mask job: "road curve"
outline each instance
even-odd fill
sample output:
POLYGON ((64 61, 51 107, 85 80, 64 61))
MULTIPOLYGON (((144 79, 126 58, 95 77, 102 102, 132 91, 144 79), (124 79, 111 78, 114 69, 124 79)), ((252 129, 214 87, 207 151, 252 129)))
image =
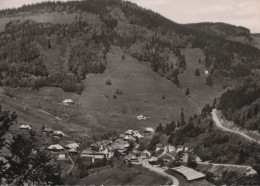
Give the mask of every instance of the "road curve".
POLYGON ((227 128, 223 126, 218 117, 216 113, 216 109, 213 109, 211 115, 212 113, 212 118, 217 127, 221 130, 228 132, 234 133, 239 135, 253 142, 258 142, 256 143, 260 144, 260 141, 258 141, 241 132, 232 130, 227 128))
POLYGON ((68 155, 69 158, 72 164, 72 165, 68 171, 62 175, 61 174, 62 177, 70 173, 70 172, 74 167, 75 165, 71 157, 68 155))
POLYGON ((144 159, 142 163, 143 167, 144 167, 160 175, 168 178, 172 180, 172 185, 175 186, 179 186, 179 181, 174 176, 170 175, 165 172, 164 171, 164 170, 158 167, 154 167, 151 165, 149 163, 147 159, 145 159, 145 161, 144 159))

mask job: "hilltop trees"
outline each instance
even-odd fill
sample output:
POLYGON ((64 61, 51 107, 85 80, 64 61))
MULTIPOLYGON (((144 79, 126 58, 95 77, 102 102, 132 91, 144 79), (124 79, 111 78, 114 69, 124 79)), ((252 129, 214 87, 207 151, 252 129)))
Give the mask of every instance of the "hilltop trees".
POLYGON ((195 76, 200 76, 200 73, 199 69, 196 69, 195 72, 195 76))
POLYGON ((1 155, 7 162, 0 161, 0 178, 1 183, 4 183, 16 185, 21 185, 25 183, 32 184, 52 184, 50 185, 62 184, 60 180, 60 171, 57 166, 51 163, 51 158, 49 154, 45 151, 37 150, 35 145, 36 137, 34 132, 29 133, 28 135, 20 134, 16 134, 12 136, 11 142, 7 143, 6 136, 9 132, 10 127, 16 122, 17 117, 15 113, 10 114, 10 112, 2 110, 0 106, 0 144, 0 150, 4 147, 6 147, 10 153, 10 155, 1 155), (34 148, 37 151, 33 151, 34 148))

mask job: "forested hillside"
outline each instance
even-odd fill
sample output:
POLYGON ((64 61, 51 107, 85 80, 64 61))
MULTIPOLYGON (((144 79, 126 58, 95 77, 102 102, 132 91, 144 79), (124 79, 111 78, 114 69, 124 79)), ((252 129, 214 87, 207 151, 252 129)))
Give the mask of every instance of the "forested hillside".
POLYGON ((228 40, 215 30, 219 30, 227 36, 232 35, 236 29, 235 35, 247 36, 249 32, 246 28, 235 28, 234 26, 222 24, 182 25, 173 22, 151 11, 141 8, 134 4, 118 0, 105 1, 101 0, 93 1, 89 1, 57 3, 48 2, 39 4, 24 6, 22 8, 2 10, 0 14, 1 18, 14 18, 5 25, 1 33, 0 42, 1 46, 0 51, 1 81, 2 85, 38 88, 44 86, 55 86, 62 87, 64 91, 76 92, 80 94, 84 87, 81 83, 87 73, 103 73, 106 66, 106 55, 112 45, 121 47, 125 52, 141 61, 150 62, 153 70, 180 86, 178 75, 186 70, 185 56, 180 53, 180 48, 198 48, 202 49, 206 57, 202 62, 210 72, 206 83, 211 86, 216 83, 229 79, 248 76, 251 69, 259 68, 259 58, 260 54, 258 49, 250 45, 228 40), (70 18, 66 20, 57 21, 22 20, 23 17, 40 14, 44 12, 49 15, 58 14, 70 18))

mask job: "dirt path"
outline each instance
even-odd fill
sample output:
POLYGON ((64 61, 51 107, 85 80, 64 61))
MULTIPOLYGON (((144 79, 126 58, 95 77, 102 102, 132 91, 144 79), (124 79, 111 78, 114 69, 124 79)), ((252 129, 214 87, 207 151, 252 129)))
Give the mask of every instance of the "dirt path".
POLYGON ((70 173, 72 169, 73 169, 75 165, 73 161, 69 155, 68 156, 69 158, 72 164, 72 165, 68 171, 62 175, 62 177, 70 173))
POLYGON ((224 132, 229 132, 237 134, 253 142, 258 142, 256 143, 260 144, 260 141, 258 141, 241 132, 232 130, 227 128, 223 126, 218 117, 216 111, 216 109, 213 109, 212 112, 212 118, 217 127, 221 130, 226 131, 224 132))

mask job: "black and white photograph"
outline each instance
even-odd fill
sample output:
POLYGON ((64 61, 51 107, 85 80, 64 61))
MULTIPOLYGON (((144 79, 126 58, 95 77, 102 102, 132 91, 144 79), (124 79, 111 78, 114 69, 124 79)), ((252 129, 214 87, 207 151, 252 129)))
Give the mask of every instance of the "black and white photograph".
POLYGON ((260 0, 58 0, 0 0, 0 185, 7 186, 69 185, 114 186, 157 186, 161 185, 180 186, 260 186, 260 0))

